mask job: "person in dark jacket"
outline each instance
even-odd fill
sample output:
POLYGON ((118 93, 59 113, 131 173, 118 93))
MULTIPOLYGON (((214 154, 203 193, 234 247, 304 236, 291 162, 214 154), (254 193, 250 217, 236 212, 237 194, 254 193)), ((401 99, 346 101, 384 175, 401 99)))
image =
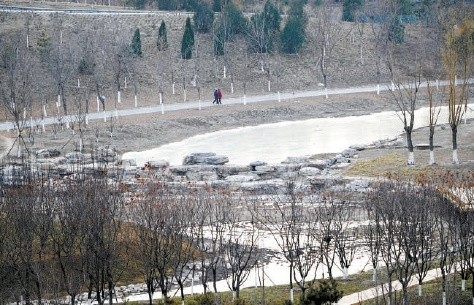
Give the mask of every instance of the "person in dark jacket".
POLYGON ((212 103, 215 104, 215 103, 218 104, 218 92, 217 87, 214 91, 214 99, 212 103))

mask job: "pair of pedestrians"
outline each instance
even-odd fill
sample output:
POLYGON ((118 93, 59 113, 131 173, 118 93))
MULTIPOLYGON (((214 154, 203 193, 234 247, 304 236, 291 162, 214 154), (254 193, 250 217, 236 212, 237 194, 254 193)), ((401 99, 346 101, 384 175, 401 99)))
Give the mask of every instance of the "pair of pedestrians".
POLYGON ((221 101, 222 97, 222 93, 220 88, 216 88, 214 92, 214 97, 213 104, 222 104, 221 101))

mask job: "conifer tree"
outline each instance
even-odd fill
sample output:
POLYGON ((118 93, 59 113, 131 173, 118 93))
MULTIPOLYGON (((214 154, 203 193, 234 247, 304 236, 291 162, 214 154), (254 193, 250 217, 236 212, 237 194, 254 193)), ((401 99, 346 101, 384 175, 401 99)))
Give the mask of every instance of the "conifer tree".
POLYGON ((191 23, 191 19, 188 17, 186 20, 185 28, 182 40, 181 47, 181 57, 184 59, 191 59, 192 57, 192 53, 194 46, 194 32, 191 23))
POLYGON ((162 19, 162 21, 159 28, 158 33, 157 46, 160 51, 165 50, 168 48, 167 35, 167 31, 165 22, 162 19))
POLYGON ((131 51, 132 55, 140 57, 142 56, 141 43, 140 32, 138 28, 137 28, 132 39, 131 47, 131 51))

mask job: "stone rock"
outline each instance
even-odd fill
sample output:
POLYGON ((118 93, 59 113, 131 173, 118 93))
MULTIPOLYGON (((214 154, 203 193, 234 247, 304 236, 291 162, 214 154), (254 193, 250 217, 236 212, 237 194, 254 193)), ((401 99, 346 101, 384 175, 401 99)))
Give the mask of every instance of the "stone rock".
POLYGON ((244 182, 257 181, 260 179, 259 176, 253 173, 243 173, 236 175, 229 176, 224 180, 231 182, 244 182))
POLYGON ((348 149, 343 150, 341 154, 343 157, 348 158, 352 158, 356 155, 357 151, 357 150, 352 148, 348 148, 348 149))
POLYGON ((60 151, 58 149, 54 148, 49 148, 47 149, 41 149, 36 152, 36 156, 39 158, 47 158, 56 157, 60 155, 60 151))
POLYGON ((185 165, 207 164, 214 165, 221 165, 229 162, 229 161, 228 157, 224 156, 219 156, 214 153, 192 153, 192 154, 185 156, 182 164, 185 165))
POLYGON ((203 164, 205 158, 214 156, 217 154, 213 153, 209 152, 210 153, 191 153, 191 154, 184 157, 182 164, 184 165, 188 165, 203 164))
POLYGON ((249 167, 250 165, 252 171, 256 170, 256 167, 261 166, 266 166, 267 164, 266 162, 262 161, 254 161, 249 164, 249 167))
POLYGON ((148 161, 145 165, 145 169, 156 170, 163 170, 169 167, 169 162, 165 160, 157 160, 155 161, 148 161))
POLYGON ((312 176, 319 175, 321 172, 321 170, 315 167, 304 167, 299 170, 299 174, 303 176, 312 176))
POLYGON ((65 158, 66 162, 67 163, 74 164, 78 163, 83 162, 85 158, 83 154, 80 152, 69 152, 71 153, 67 153, 64 158, 65 158))
POLYGON ((314 160, 307 164, 306 163, 305 167, 313 167, 317 168, 321 170, 325 169, 327 166, 327 161, 325 160, 314 160))
POLYGON ((118 155, 115 148, 110 146, 102 146, 97 148, 95 153, 96 155, 97 161, 102 162, 110 163, 116 161, 118 157, 118 155))
POLYGON ((352 145, 348 148, 356 150, 357 151, 361 151, 366 149, 366 145, 360 144, 356 144, 352 145))
POLYGON ((132 159, 122 159, 122 166, 125 168, 129 168, 138 166, 137 165, 136 160, 132 159))
POLYGON ((284 161, 280 162, 283 164, 294 164, 309 163, 309 157, 305 156, 301 156, 303 157, 287 157, 284 161))
POLYGON ((277 169, 273 166, 263 165, 259 166, 257 166, 255 167, 255 171, 262 172, 262 173, 266 173, 275 172, 276 170, 277 169))
POLYGON ((213 156, 205 158, 204 163, 206 164, 217 165, 221 165, 225 164, 229 162, 229 158, 227 156, 223 156, 215 155, 217 156, 213 156))

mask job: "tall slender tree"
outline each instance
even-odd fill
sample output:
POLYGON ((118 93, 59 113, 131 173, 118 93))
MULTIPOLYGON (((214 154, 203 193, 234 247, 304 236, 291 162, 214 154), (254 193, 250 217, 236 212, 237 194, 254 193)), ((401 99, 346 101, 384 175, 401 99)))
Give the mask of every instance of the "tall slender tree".
POLYGON ((192 57, 192 52, 194 48, 194 31, 191 24, 191 19, 188 17, 186 20, 185 27, 182 39, 181 46, 181 55, 182 59, 191 59, 192 57))

